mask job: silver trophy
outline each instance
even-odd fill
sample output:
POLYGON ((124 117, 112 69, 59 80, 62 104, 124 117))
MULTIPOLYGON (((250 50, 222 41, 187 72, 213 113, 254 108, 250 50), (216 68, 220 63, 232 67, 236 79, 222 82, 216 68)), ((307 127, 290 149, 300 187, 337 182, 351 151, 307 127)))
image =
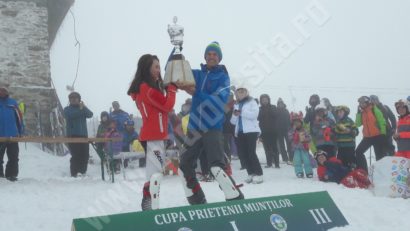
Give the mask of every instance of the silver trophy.
POLYGON ((175 46, 175 50, 171 58, 167 64, 164 81, 164 84, 167 85, 170 83, 178 82, 179 84, 184 86, 195 85, 195 81, 192 72, 189 62, 185 60, 185 59, 181 52, 181 48, 183 43, 184 29, 183 27, 177 24, 177 18, 176 15, 173 19, 174 25, 168 25, 168 33, 171 39, 171 43, 175 46))

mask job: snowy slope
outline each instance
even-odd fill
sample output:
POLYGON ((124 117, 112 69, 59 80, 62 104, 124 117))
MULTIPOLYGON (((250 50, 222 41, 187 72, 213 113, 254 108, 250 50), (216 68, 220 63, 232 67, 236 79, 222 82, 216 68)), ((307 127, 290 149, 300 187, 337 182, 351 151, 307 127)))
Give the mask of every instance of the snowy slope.
MULTIPOLYGON (((35 230, 49 231, 62 230, 69 230, 73 218, 134 211, 140 211, 141 189, 145 179, 143 169, 135 168, 128 172, 129 180, 125 181, 119 175, 117 183, 113 184, 101 181, 98 163, 89 166, 88 176, 81 179, 74 179, 69 176, 69 157, 57 157, 43 152, 34 146, 30 145, 25 150, 24 145, 20 145, 21 150, 19 182, 13 183, 4 180, 0 180, 0 196, 1 200, 0 213, 0 231, 6 230, 10 231, 35 230)), ((330 183, 322 183, 315 179, 297 179, 294 175, 292 166, 282 165, 282 169, 264 169, 265 183, 258 185, 246 185, 242 188, 246 198, 251 198, 327 190, 346 218, 351 225, 337 230, 410 230, 409 212, 410 208, 410 200, 374 197, 370 191, 357 189, 347 189, 342 186, 330 183)), ((173 207, 187 204, 178 177, 171 176, 164 179, 162 191, 161 207, 173 207)), ((208 202, 214 202, 223 201, 223 195, 216 183, 202 183, 208 202)), ((238 161, 234 161, 234 177, 239 183, 245 179, 246 172, 238 170, 238 161)), ((260 160, 264 162, 263 151, 259 148, 260 160)))

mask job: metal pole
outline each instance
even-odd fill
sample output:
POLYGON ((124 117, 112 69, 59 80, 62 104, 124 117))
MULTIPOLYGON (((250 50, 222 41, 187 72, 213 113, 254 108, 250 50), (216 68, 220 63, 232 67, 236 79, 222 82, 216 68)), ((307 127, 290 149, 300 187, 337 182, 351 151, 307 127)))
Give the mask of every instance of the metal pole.
POLYGON ((372 145, 370 148, 370 167, 372 164, 372 145))

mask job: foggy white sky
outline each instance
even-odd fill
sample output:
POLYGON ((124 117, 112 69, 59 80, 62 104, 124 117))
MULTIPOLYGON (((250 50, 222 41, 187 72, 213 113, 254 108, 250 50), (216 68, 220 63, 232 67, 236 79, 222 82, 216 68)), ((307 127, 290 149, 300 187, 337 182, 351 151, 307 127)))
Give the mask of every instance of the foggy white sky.
MULTIPOLYGON (((83 100, 97 116, 104 110, 108 110, 113 100, 118 100, 124 110, 138 115, 134 102, 125 94, 136 70, 138 58, 145 53, 155 54, 159 56, 163 68, 172 48, 167 31, 167 25, 171 23, 174 15, 178 16, 180 24, 185 27, 184 48, 183 53, 193 68, 198 68, 200 63, 204 62, 203 53, 206 45, 215 40, 220 43, 223 53, 222 64, 226 65, 233 79, 248 79, 251 95, 258 97, 263 93, 268 93, 274 102, 281 96, 291 110, 303 110, 311 93, 317 93, 322 97, 328 97, 334 105, 347 104, 356 112, 357 98, 362 95, 377 94, 387 104, 392 106, 394 101, 410 95, 410 48, 408 44, 410 40, 410 1, 404 0, 387 1, 377 0, 346 0, 342 1, 326 0, 300 0, 296 1, 280 0, 243 1, 225 0, 190 1, 186 0, 163 1, 109 0, 76 0, 72 10, 76 16, 77 35, 81 44, 81 50, 79 75, 74 88, 82 94, 83 100), (286 59, 271 42, 278 35, 286 37, 295 47, 286 59), (279 65, 274 65, 272 60, 258 52, 258 45, 270 47, 269 53, 283 62, 279 65), (298 17, 307 19, 306 24, 299 24, 304 32, 310 34, 310 38, 306 39, 301 31, 291 22, 298 17), (321 10, 311 6, 321 6, 321 10)), ((58 34, 51 51, 52 77, 63 105, 67 105, 67 94, 66 85, 71 85, 74 79, 77 61, 77 49, 74 45, 73 18, 68 14, 58 34)), ((187 96, 185 93, 178 93, 176 112, 187 96)))

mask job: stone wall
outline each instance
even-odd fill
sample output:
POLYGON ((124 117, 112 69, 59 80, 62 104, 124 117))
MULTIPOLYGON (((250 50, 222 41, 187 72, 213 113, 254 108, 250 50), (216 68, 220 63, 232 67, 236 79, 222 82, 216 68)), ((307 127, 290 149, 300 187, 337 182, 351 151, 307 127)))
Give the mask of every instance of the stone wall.
POLYGON ((25 120, 26 126, 26 134, 31 135, 38 134, 40 126, 44 135, 51 135, 50 114, 54 108, 58 106, 58 99, 51 82, 49 47, 48 18, 47 0, 23 1, 18 1, 0 0, 0 85, 4 85, 8 86, 11 96, 20 102, 24 102, 26 106, 25 120))

